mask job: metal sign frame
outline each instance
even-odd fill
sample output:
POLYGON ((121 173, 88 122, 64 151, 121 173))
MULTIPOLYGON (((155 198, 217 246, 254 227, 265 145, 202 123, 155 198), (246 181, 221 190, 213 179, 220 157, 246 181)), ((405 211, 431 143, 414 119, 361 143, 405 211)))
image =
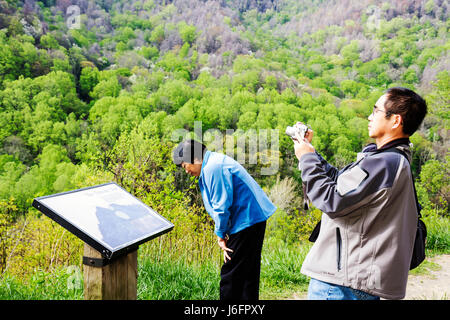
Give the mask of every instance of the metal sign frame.
POLYGON ((154 210, 120 186, 114 182, 111 182, 98 185, 50 195, 39 197, 33 200, 32 206, 43 213, 67 230, 101 253, 102 256, 107 259, 114 259, 125 254, 135 251, 139 245, 164 234, 171 231, 175 226, 168 220, 159 214, 154 210), (42 200, 53 197, 55 197, 87 190, 102 187, 108 185, 114 185, 126 192, 141 203, 141 204, 155 212, 160 218, 168 223, 169 227, 144 237, 117 250, 114 250, 100 242, 76 226, 64 217, 45 205, 42 200))

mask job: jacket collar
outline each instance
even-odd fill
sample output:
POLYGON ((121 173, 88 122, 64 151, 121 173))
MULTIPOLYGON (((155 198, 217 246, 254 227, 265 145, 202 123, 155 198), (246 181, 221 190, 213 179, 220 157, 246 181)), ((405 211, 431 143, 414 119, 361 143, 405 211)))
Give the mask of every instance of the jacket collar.
POLYGON ((401 139, 396 139, 389 142, 384 145, 378 149, 375 143, 372 143, 367 145, 363 148, 363 152, 370 152, 384 150, 401 145, 404 145, 409 146, 410 144, 410 142, 409 138, 399 138, 401 139))
POLYGON ((208 161, 211 154, 211 151, 207 150, 204 155, 203 158, 201 170, 200 177, 199 176, 200 180, 203 176, 204 169, 208 161))
POLYGON ((399 149, 405 153, 408 157, 408 158, 410 162, 412 157, 411 154, 410 146, 411 144, 409 138, 400 138, 391 141, 387 143, 378 149, 375 143, 372 143, 367 145, 363 148, 363 152, 368 152, 381 151, 389 149, 393 147, 395 147, 399 149))
POLYGON ((382 146, 379 150, 385 150, 390 148, 399 146, 400 145, 404 145, 408 146, 410 145, 410 141, 409 138, 401 138, 389 142, 382 146))

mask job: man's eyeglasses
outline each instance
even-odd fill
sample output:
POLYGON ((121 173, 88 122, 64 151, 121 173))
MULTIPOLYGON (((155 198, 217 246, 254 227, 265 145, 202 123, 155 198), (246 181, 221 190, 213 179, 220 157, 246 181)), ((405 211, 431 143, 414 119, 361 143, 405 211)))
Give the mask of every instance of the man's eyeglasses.
POLYGON ((388 114, 388 112, 384 110, 378 109, 378 107, 376 106, 373 107, 372 115, 374 115, 378 112, 382 112, 386 114, 387 116, 388 114))

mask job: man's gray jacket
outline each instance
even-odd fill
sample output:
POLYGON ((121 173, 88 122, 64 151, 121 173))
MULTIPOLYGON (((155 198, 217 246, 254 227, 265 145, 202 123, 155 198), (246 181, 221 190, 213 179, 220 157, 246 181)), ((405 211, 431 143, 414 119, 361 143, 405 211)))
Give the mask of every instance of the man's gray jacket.
MULTIPOLYGON (((303 181, 306 185, 306 192, 313 205, 323 212, 319 236, 304 261, 301 272, 306 275, 319 280, 349 287, 388 299, 404 299, 417 226, 417 212, 410 167, 408 160, 400 154, 392 152, 378 152, 373 144, 366 147, 358 156, 357 160, 340 171, 330 165, 317 153, 307 153, 300 158, 299 167, 303 181)), ((406 153, 410 161, 411 155, 407 139, 401 139, 396 147, 406 153)))

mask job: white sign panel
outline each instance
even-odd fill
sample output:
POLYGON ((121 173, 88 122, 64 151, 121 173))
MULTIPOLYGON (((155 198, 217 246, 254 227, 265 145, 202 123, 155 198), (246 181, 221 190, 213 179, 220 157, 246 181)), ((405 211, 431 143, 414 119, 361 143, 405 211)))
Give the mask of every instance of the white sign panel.
POLYGON ((129 246, 142 243, 154 237, 171 230, 174 225, 115 183, 109 183, 103 185, 37 198, 33 204, 38 209, 70 231, 84 240, 92 239, 106 249, 109 255, 129 246))

